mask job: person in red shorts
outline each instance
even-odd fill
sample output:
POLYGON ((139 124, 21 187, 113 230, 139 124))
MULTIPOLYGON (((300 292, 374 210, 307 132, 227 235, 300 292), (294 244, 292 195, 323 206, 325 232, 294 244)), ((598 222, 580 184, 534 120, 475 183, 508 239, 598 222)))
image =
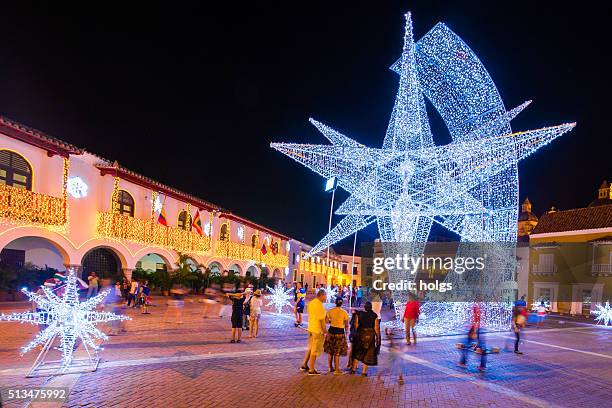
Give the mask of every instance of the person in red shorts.
POLYGON ((419 316, 420 312, 420 304, 416 297, 413 293, 408 293, 409 300, 406 305, 402 321, 404 322, 406 335, 406 341, 409 346, 411 344, 410 337, 410 332, 411 330, 414 339, 414 343, 416 346, 416 335, 415 326, 418 321, 419 316))

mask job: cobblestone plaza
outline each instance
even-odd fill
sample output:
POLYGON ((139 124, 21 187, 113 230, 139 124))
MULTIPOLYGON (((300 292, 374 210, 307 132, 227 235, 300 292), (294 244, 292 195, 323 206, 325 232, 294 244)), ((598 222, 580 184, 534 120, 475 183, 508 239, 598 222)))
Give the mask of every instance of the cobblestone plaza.
MULTIPOLYGON (((501 353, 489 356, 487 372, 481 374, 476 370, 477 354, 471 354, 467 370, 455 366, 459 356, 455 343, 463 340, 463 336, 421 338, 417 346, 402 345, 405 381, 402 386, 388 364, 388 340, 383 342, 379 365, 370 369, 368 378, 352 375, 309 377, 298 370, 306 348, 307 334, 304 329, 294 327, 291 315, 276 315, 267 310, 262 317, 260 337, 256 339, 245 338, 241 344, 230 344, 230 318, 202 319, 202 304, 188 301, 183 314, 184 324, 164 323, 166 306, 153 306, 151 315, 142 315, 135 309, 124 310, 134 319, 126 323, 126 332, 112 337, 101 353, 102 360, 97 372, 46 378, 24 378, 36 355, 36 351, 19 358, 18 349, 36 333, 36 327, 4 322, 0 352, 0 386, 27 386, 70 387, 69 399, 64 403, 32 403, 33 407, 65 406, 70 407, 220 407, 241 406, 264 407, 449 407, 453 406, 496 407, 521 406, 604 407, 610 397, 612 369, 612 330, 567 318, 550 317, 543 329, 527 328, 521 348, 525 355, 503 351, 506 343, 510 346, 513 338, 512 333, 496 333, 487 335, 488 345, 501 347, 501 353)), ((4 407, 28 407, 28 401, 3 400, 4 407)), ((326 374, 326 356, 322 355, 317 364, 319 370, 326 374)))

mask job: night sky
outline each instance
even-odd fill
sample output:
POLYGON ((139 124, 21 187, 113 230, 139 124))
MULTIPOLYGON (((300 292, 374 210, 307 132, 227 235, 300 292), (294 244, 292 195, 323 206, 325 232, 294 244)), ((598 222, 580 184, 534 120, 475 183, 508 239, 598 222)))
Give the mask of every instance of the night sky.
MULTIPOLYGON (((406 10, 412 11, 415 37, 419 38, 441 20, 466 41, 482 61, 496 83, 508 109, 532 98, 534 103, 512 123, 515 131, 578 121, 576 128, 519 165, 521 200, 528 195, 538 216, 552 205, 565 209, 586 206, 593 198, 603 178, 612 179, 610 131, 607 125, 610 117, 609 45, 609 12, 588 1, 567 8, 556 2, 417 2, 324 2, 318 5, 312 2, 286 2, 265 6, 252 2, 220 9, 183 7, 180 1, 128 9, 123 5, 63 9, 55 3, 46 8, 16 10, 1 6, 0 43, 0 114, 113 160, 133 170, 210 201, 272 229, 313 244, 327 231, 329 200, 320 177, 269 147, 271 141, 322 143, 326 140, 306 120, 311 116, 374 148, 382 143, 397 88, 398 77, 387 68, 400 56, 406 10)), ((448 133, 436 116, 432 117, 438 143, 448 142, 448 133)), ((360 235, 365 241, 375 238, 375 228, 360 235)))

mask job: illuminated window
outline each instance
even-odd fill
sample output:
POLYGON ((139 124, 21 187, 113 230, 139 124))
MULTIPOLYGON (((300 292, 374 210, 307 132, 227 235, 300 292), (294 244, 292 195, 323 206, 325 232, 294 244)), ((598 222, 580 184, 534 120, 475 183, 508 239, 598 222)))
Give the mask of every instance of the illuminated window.
POLYGON ((32 171, 31 167, 24 157, 14 152, 6 150, 0 150, 0 184, 4 184, 10 186, 30 190, 32 189, 32 171))
POLYGON ((221 225, 219 239, 222 241, 229 241, 229 229, 227 223, 225 223, 221 225))
POLYGON ((116 198, 114 205, 116 211, 123 215, 127 215, 133 218, 134 214, 134 200, 130 193, 124 190, 118 190, 116 198))
POLYGON ((258 246, 258 238, 256 234, 253 234, 251 238, 251 246, 254 248, 258 246))
POLYGON ((178 227, 182 229, 187 231, 191 230, 191 217, 186 210, 184 210, 179 213, 178 220, 178 227))

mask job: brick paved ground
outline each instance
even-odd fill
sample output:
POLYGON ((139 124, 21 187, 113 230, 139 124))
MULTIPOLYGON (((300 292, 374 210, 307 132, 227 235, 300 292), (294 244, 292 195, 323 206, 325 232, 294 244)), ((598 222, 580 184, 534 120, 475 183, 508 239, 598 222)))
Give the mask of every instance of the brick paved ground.
MULTIPOLYGON (((422 339, 416 347, 403 346, 403 367, 406 377, 404 386, 399 384, 387 361, 389 354, 384 342, 379 367, 372 367, 367 378, 352 375, 311 377, 297 371, 304 354, 306 331, 294 328, 290 317, 279 317, 267 312, 262 318, 260 339, 246 339, 240 344, 230 344, 229 319, 202 319, 200 303, 188 303, 184 310, 184 324, 162 323, 166 306, 153 307, 151 315, 141 315, 135 310, 125 310, 135 318, 126 324, 127 332, 111 338, 105 345, 99 371, 67 377, 62 380, 72 388, 66 407, 219 407, 234 406, 267 407, 452 407, 456 406, 495 407, 540 406, 607 407, 612 396, 612 330, 563 319, 549 319, 544 329, 527 329, 522 349, 526 352, 522 357, 506 351, 490 357, 487 371, 484 375, 475 370, 477 355, 472 353, 467 371, 455 366, 459 354, 453 345, 460 339, 454 337, 422 339)), ((33 326, 2 322, 0 326, 0 386, 18 386, 55 385, 59 379, 38 378, 26 379, 24 373, 35 358, 34 353, 19 358, 18 348, 32 337, 36 330, 33 326)), ((504 347, 506 333, 488 335, 488 344, 504 347)), ((13 407, 29 406, 22 401, 5 401, 3 406, 13 407)), ((323 372, 327 362, 322 358, 317 365, 323 372)), ((36 407, 51 407, 51 404, 32 404, 36 407)))

